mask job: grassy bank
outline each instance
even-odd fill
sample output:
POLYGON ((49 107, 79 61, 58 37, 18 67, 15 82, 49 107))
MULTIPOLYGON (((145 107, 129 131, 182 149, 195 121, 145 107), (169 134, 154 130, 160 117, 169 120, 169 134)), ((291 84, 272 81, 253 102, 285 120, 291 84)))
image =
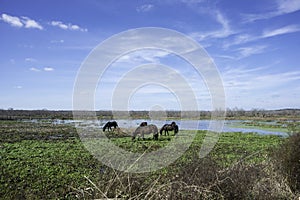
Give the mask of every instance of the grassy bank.
MULTIPOLYGON (((102 164, 89 153, 84 147, 78 136, 74 127, 67 125, 60 125, 18 122, 12 121, 0 121, 0 156, 1 160, 0 167, 0 199, 7 199, 54 199, 72 199, 113 198, 118 197, 126 199, 175 199, 224 198, 226 199, 244 197, 252 198, 265 192, 257 184, 264 184, 268 186, 274 183, 264 183, 265 179, 271 180, 272 170, 270 170, 270 152, 287 139, 276 136, 263 136, 255 134, 229 133, 222 134, 214 148, 204 159, 199 159, 198 154, 206 134, 203 130, 198 132, 191 146, 182 156, 169 166, 154 172, 141 174, 130 174, 116 171, 102 164)), ((129 151, 143 152, 148 151, 153 151, 167 144, 172 140, 173 136, 162 136, 159 141, 148 140, 132 142, 130 137, 114 137, 110 139, 117 145, 129 151)), ((280 188, 279 192, 286 197, 290 197, 294 193, 289 193, 287 189, 280 188)), ((179 135, 189 134, 189 131, 182 131, 179 135)), ((272 190, 270 195, 279 195, 272 190)))
POLYGON ((300 123, 299 121, 291 120, 246 120, 238 123, 235 123, 231 125, 232 127, 243 128, 248 129, 246 128, 255 129, 259 129, 269 131, 277 132, 281 132, 289 134, 300 132, 300 123))

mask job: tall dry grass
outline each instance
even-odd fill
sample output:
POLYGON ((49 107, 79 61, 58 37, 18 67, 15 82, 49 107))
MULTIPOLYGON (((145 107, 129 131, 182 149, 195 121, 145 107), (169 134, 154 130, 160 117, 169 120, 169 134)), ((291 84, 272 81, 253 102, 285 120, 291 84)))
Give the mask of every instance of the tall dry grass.
MULTIPOLYGON (((300 135, 297 134, 290 137, 278 148, 274 149, 270 155, 266 155, 265 161, 259 164, 252 164, 247 162, 247 158, 240 161, 227 168, 221 167, 216 160, 208 156, 202 160, 196 157, 190 162, 183 164, 174 163, 163 171, 167 173, 154 173, 134 174, 124 173, 107 168, 106 172, 101 175, 101 181, 95 182, 86 176, 86 178, 92 187, 75 191, 72 195, 80 199, 164 199, 260 199, 298 199, 300 195, 300 135)), ((250 156, 256 156, 255 154, 250 156)))

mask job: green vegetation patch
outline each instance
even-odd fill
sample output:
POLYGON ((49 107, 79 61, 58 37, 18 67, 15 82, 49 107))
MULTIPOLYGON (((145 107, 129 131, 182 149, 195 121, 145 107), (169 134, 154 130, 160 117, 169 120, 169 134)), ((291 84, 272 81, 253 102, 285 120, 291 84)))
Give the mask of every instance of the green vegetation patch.
POLYGON ((280 132, 288 133, 290 131, 288 127, 290 124, 289 122, 275 121, 269 121, 271 122, 265 121, 257 121, 253 120, 253 121, 246 120, 238 123, 235 123, 230 125, 231 127, 242 128, 247 128, 265 130, 267 131, 280 132))
POLYGON ((84 187, 86 182, 84 176, 96 175, 100 168, 101 164, 96 160, 83 148, 82 143, 77 139, 72 140, 58 141, 51 141, 25 140, 13 143, 2 143, 0 150, 1 162, 0 166, 1 170, 0 189, 0 196, 4 197, 19 198, 36 198, 40 197, 47 198, 56 198, 68 195, 72 190, 74 188, 84 187))
MULTIPOLYGON (((252 166, 259 165, 267 160, 271 148, 280 144, 287 139, 276 136, 264 136, 256 134, 232 133, 220 134, 218 141, 205 159, 199 159, 199 152, 204 139, 209 139, 209 134, 205 131, 198 131, 190 147, 182 156, 169 166, 151 173, 141 174, 128 174, 116 171, 103 165, 86 150, 78 136, 74 127, 70 125, 59 125, 17 122, 1 121, 0 126, 0 199, 7 199, 55 199, 96 198, 134 197, 138 199, 147 197, 151 194, 161 198, 172 195, 168 191, 178 191, 177 197, 187 198, 209 183, 218 186, 219 183, 210 182, 216 179, 215 174, 242 161, 246 165, 252 166), (193 190, 185 184, 194 185, 197 190, 193 190), (154 188, 159 188, 156 193, 152 193, 154 188), (193 174, 198 174, 195 178, 193 174)), ((160 136, 158 142, 151 139, 131 141, 131 137, 112 137, 110 140, 123 149, 134 152, 154 151, 169 144, 175 136, 160 136)), ((207 188, 199 197, 207 198, 215 195, 221 197, 217 189, 208 195, 207 188)), ((180 141, 185 142, 184 138, 196 131, 179 131, 180 141)), ((219 174, 226 177, 227 174, 219 174)))

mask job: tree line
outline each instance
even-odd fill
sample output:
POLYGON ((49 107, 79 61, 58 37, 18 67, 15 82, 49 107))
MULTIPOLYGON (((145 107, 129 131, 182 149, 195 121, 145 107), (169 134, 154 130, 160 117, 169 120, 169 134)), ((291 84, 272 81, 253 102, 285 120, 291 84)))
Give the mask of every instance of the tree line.
MULTIPOLYGON (((162 117, 172 119, 172 118, 177 119, 187 118, 192 119, 209 119, 213 116, 223 116, 224 111, 164 111, 107 111, 101 110, 96 112, 96 114, 99 119, 112 119, 117 116, 117 117, 122 118, 122 117, 127 118, 129 117, 135 119, 152 119, 156 117, 162 117)), ((15 110, 11 108, 9 109, 0 109, 0 120, 36 119, 73 119, 73 115, 72 111, 64 110, 58 110, 58 111, 42 109, 43 110, 15 110)), ((282 117, 293 118, 300 118, 300 109, 288 109, 272 110, 256 109, 246 110, 238 108, 228 108, 225 113, 227 119, 250 118, 278 118, 282 117)), ((86 111, 82 111, 83 114, 86 111)))

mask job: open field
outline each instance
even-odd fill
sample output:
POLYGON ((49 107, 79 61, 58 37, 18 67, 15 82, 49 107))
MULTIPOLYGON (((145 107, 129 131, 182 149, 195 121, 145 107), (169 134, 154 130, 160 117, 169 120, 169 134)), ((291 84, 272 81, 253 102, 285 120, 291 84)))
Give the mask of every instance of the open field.
MULTIPOLYGON (((285 198, 295 197, 295 193, 290 190, 285 178, 274 172, 273 164, 270 160, 270 155, 287 139, 277 136, 263 136, 255 134, 225 133, 221 135, 217 144, 207 157, 199 159, 198 154, 205 135, 205 131, 199 131, 189 149, 175 162, 169 166, 154 172, 141 174, 132 174, 116 171, 102 164, 89 153, 84 147, 76 132, 75 128, 69 125, 56 125, 48 123, 29 123, 13 121, 0 121, 0 156, 1 160, 0 169, 0 199, 47 199, 51 198, 68 199, 74 199, 111 198, 118 197, 126 199, 141 199, 145 198, 160 199, 197 199, 201 198, 208 199, 253 198, 263 194, 269 197, 280 195, 285 198), (277 181, 278 187, 264 191, 268 187, 276 183, 271 181, 277 181)), ((143 152, 156 150, 171 141, 173 136, 163 136, 157 141, 149 140, 132 142, 130 137, 120 137, 110 134, 111 140, 117 145, 129 151, 143 152)), ((183 131, 178 135, 188 134, 188 131, 183 131)))

